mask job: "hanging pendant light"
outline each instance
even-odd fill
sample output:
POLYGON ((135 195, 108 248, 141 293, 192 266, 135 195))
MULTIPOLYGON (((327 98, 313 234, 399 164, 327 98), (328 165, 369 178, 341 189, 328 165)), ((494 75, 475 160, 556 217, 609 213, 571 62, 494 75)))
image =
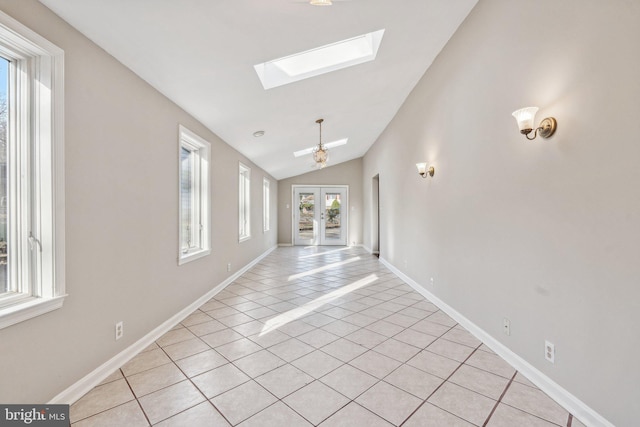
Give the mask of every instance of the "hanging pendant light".
POLYGON ((319 124, 320 135, 319 142, 318 146, 313 149, 312 155, 318 169, 325 168, 328 158, 328 149, 323 145, 322 140, 322 125, 323 119, 319 119, 315 122, 319 124))

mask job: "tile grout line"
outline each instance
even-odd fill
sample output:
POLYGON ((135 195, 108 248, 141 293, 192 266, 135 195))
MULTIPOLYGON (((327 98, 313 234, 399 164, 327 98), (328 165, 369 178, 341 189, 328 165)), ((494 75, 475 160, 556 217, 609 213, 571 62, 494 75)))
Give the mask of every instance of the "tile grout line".
MULTIPOLYGON (((561 425, 553 421, 546 419, 541 416, 532 413, 522 408, 511 405, 513 404, 503 403, 503 405, 508 406, 511 408, 524 413, 530 416, 547 423, 555 426, 562 427, 561 425)), ((513 381, 517 384, 524 386, 527 386, 516 381, 513 381)), ((571 415, 570 412, 569 415, 571 415)))
MULTIPOLYGON (((109 408, 93 413, 80 419, 76 420, 70 424, 76 424, 79 422, 86 420, 95 416, 99 415, 116 408, 133 401, 137 399, 126 379, 126 378, 119 367, 118 371, 119 370, 123 376, 123 377, 109 382, 104 384, 100 384, 90 391, 95 389, 104 385, 110 384, 120 380, 120 379, 124 379, 128 386, 131 391, 134 398, 130 400, 109 408)), ((144 415, 144 410, 143 413, 144 415)), ((146 418, 146 413, 145 416, 146 418)))
MULTIPOLYGON (((466 357, 464 361, 459 363, 458 367, 453 371, 449 375, 446 379, 439 384, 437 388, 433 390, 413 412, 406 418, 404 420, 400 425, 401 426, 415 414, 437 391, 441 388, 443 384, 447 383, 449 380, 466 362, 468 360, 473 356, 482 344, 481 344, 476 348, 466 357)), ((451 414, 457 417, 462 419, 461 417, 455 414, 451 414)), ((455 325, 450 328, 451 329, 455 327, 455 325)))
MULTIPOLYGON (((164 419, 159 421, 160 422, 164 421, 178 415, 191 409, 205 402, 207 402, 212 405, 217 412, 231 425, 232 425, 222 412, 218 410, 218 409, 197 386, 185 372, 175 362, 166 352, 163 347, 159 346, 176 367, 185 377, 188 382, 198 391, 205 400, 187 408, 164 419)), ((153 392, 154 393, 161 390, 166 389, 172 386, 181 382, 180 380, 179 382, 160 389, 153 392)), ((221 357, 225 357, 221 355, 221 357)))
POLYGON ((138 398, 138 397, 133 390, 130 383, 129 382, 128 378, 124 375, 124 373, 121 368, 119 369, 133 396, 138 406, 142 412, 150 427, 152 424, 149 418, 141 404, 138 398))
POLYGON ((513 375, 503 391, 486 419, 482 426, 482 427, 486 427, 487 423, 489 422, 495 411, 513 382, 518 373, 517 369, 516 371, 513 375))

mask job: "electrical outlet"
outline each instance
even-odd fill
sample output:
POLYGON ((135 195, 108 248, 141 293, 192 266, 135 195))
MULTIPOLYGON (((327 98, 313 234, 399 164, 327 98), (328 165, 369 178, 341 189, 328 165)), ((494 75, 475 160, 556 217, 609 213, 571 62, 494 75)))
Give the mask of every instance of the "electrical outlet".
POLYGON ((549 341, 545 340, 545 359, 551 363, 555 363, 555 345, 549 341))
POLYGON ((123 329, 123 323, 122 321, 115 323, 115 340, 120 340, 118 339, 122 338, 124 332, 123 329))
POLYGON ((230 272, 231 270, 231 263, 227 263, 227 272, 230 272))
POLYGON ((511 335, 510 326, 510 321, 507 317, 503 318, 503 331, 505 335, 509 336, 511 335))
POLYGON ((434 285, 434 279, 432 276, 430 279, 430 284, 432 288, 434 285))

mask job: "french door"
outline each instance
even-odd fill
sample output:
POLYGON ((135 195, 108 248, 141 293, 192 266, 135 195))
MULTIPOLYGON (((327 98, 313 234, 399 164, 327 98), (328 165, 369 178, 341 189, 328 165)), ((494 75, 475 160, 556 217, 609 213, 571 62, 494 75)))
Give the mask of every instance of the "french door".
POLYGON ((295 186, 293 206, 295 211, 294 220, 294 245, 347 245, 348 203, 348 186, 309 187, 295 186))

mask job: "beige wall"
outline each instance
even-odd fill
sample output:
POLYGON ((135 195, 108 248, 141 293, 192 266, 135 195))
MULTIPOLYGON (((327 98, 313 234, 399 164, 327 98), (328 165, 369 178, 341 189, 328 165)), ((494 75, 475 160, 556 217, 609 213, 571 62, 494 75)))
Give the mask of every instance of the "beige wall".
POLYGON ((362 218, 363 214, 362 195, 362 158, 317 170, 298 176, 278 181, 278 244, 292 244, 292 221, 293 217, 292 204, 292 185, 349 185, 349 231, 348 245, 362 244, 362 218))
POLYGON ((262 179, 266 174, 175 105, 35 0, 0 0, 0 9, 65 50, 66 236, 66 288, 69 295, 62 309, 0 330, 0 402, 45 402, 127 347, 227 278, 226 264, 231 261, 233 273, 276 244, 277 182, 272 177, 272 225, 270 233, 262 233, 262 179), (177 263, 178 233, 178 124, 182 124, 212 143, 212 255, 179 267, 177 263), (238 160, 252 167, 252 240, 238 244, 238 160), (114 323, 124 321, 124 338, 114 342, 114 323))
MULTIPOLYGON (((638 190, 640 147, 635 124, 640 116, 640 58, 637 54, 640 38, 640 3, 634 0, 513 1, 509 0, 481 0, 413 91, 393 121, 364 158, 363 189, 366 207, 371 204, 371 178, 380 173, 381 227, 381 255, 617 426, 637 425, 640 414, 640 370, 636 367, 640 346, 640 199, 638 190), (540 106, 538 121, 549 115, 558 119, 558 133, 549 140, 526 141, 519 133, 510 112, 529 105, 540 106), (420 179, 414 165, 426 160, 437 168, 433 179, 420 179), (543 348, 545 338, 556 344, 556 364, 544 361, 543 348), (501 333, 502 317, 511 319, 511 337, 501 333)), ((365 214, 365 245, 369 246, 371 222, 365 214)))

